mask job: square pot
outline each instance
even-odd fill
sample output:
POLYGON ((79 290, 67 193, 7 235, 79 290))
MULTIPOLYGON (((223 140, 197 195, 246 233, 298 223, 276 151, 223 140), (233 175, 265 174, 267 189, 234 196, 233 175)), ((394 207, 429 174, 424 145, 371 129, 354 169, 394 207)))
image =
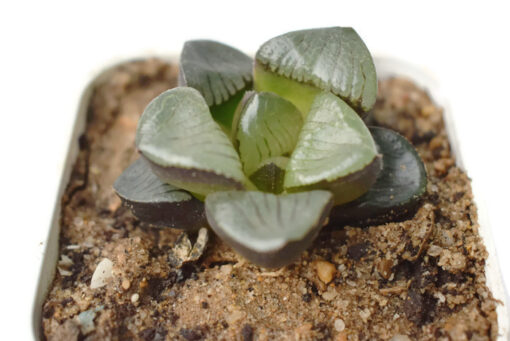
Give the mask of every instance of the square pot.
MULTIPOLYGON (((392 58, 376 58, 375 60, 378 76, 381 79, 391 76, 400 76, 407 77, 421 87, 427 89, 434 101, 444 109, 444 119, 451 146, 459 167, 464 169, 451 111, 447 99, 447 94, 441 93, 439 78, 405 62, 392 58)), ((497 306, 498 322, 498 340, 504 340, 508 339, 509 320, 505 293, 488 221, 484 206, 480 199, 484 195, 473 188, 475 202, 478 208, 479 231, 489 255, 486 264, 486 272, 487 284, 495 299, 503 302, 497 306)), ((41 329, 42 306, 54 277, 59 254, 58 240, 60 232, 61 201, 59 199, 55 207, 47 238, 45 255, 41 263, 39 281, 34 300, 32 321, 34 337, 38 340, 42 338, 41 329)), ((85 131, 87 110, 95 86, 110 75, 116 65, 104 69, 98 76, 92 78, 84 90, 80 100, 77 104, 78 110, 71 140, 68 149, 68 153, 58 192, 58 198, 62 197, 71 175, 71 171, 79 151, 79 137, 85 131)), ((166 58, 175 62, 177 58, 166 58)))

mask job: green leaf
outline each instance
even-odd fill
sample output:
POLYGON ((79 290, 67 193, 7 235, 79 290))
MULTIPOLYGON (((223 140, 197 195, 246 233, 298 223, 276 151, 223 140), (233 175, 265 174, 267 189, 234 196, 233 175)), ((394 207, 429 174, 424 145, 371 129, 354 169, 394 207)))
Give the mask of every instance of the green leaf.
POLYGON ((302 83, 296 81, 276 74, 268 70, 257 61, 256 60, 254 70, 255 85, 254 87, 256 91, 269 91, 277 94, 293 103, 299 110, 305 119, 310 109, 311 104, 316 96, 322 91, 320 89, 310 85, 302 83))
POLYGON ((330 93, 324 92, 317 96, 307 117, 298 139, 297 145, 290 158, 286 171, 284 182, 284 187, 290 192, 300 191, 312 189, 327 189, 332 191, 337 205, 354 200, 366 192, 375 181, 381 167, 375 144, 369 131, 361 119, 344 101, 330 93))
POLYGON ((140 158, 129 166, 117 179, 114 184, 114 189, 125 205, 129 207, 134 215, 140 220, 157 226, 168 227, 190 230, 195 230, 207 224, 205 217, 204 207, 203 203, 193 197, 187 192, 162 182, 152 171, 148 162, 142 158, 140 158))
POLYGON ((266 267, 281 267, 293 262, 304 250, 308 248, 324 224, 332 205, 332 196, 330 192, 321 190, 287 195, 277 195, 259 192, 234 191, 213 193, 207 197, 205 203, 207 220, 214 231, 235 250, 253 263, 266 267))
POLYGON ((261 191, 279 194, 284 191, 283 185, 286 167, 288 163, 289 158, 287 157, 280 156, 265 160, 258 168, 250 177, 250 179, 255 186, 261 191))
POLYGON ((261 46, 256 55, 255 80, 255 87, 257 91, 272 91, 291 101, 306 115, 318 90, 329 91, 345 100, 352 108, 361 113, 366 113, 372 108, 375 102, 377 93, 377 80, 375 68, 371 55, 366 46, 357 33, 351 27, 332 27, 326 28, 312 29, 290 32, 274 38, 268 41, 261 46))
POLYGON ((245 180, 239 158, 229 139, 218 125, 212 118, 206 103, 198 91, 192 88, 180 87, 166 91, 154 99, 146 108, 138 124, 136 139, 136 144, 142 155, 150 161, 153 171, 163 180, 177 187, 182 188, 194 193, 205 195, 218 190, 243 189, 245 180))
POLYGON ((210 107, 211 114, 215 121, 217 122, 224 128, 226 132, 230 132, 232 128, 232 123, 234 115, 239 104, 242 98, 244 97, 245 91, 240 91, 225 102, 219 105, 214 105, 210 107))
POLYGON ((362 196, 356 200, 345 205, 335 207, 331 212, 330 221, 333 225, 358 224, 364 225, 371 224, 380 224, 392 221, 399 221, 404 220, 414 215, 426 191, 427 177, 425 166, 413 146, 403 137, 392 130, 372 126, 370 130, 380 152, 383 156, 383 167, 374 185, 362 196))
POLYGON ((292 103, 272 93, 263 92, 261 93, 250 93, 243 101, 241 109, 236 113, 234 135, 234 140, 238 147, 239 152, 245 173, 250 176, 260 165, 266 159, 283 155, 288 154, 294 149, 303 122, 301 114, 292 103))
POLYGON ((251 88, 253 79, 252 75, 253 61, 251 57, 232 47, 218 42, 207 40, 194 40, 185 42, 180 59, 180 70, 179 85, 195 88, 202 94, 211 110, 214 119, 229 130, 236 107, 243 95, 244 91, 251 88))

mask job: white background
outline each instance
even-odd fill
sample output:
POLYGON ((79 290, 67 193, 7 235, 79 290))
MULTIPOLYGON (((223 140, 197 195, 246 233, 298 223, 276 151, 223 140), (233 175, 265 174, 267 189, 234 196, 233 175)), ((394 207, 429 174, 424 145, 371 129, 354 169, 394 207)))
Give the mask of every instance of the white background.
POLYGON ((211 1, 83 1, 3 1, 0 5, 0 163, 0 270, 0 293, 1 297, 0 322, 3 339, 27 340, 31 338, 30 315, 39 267, 76 108, 76 101, 87 79, 110 62, 153 51, 159 53, 178 52, 185 40, 197 38, 212 38, 235 46, 247 52, 253 52, 267 39, 290 30, 326 26, 354 26, 374 54, 394 56, 426 68, 439 75, 445 95, 449 96, 468 173, 483 190, 483 200, 488 209, 499 257, 506 283, 510 283, 510 206, 509 130, 510 102, 510 9, 506 2, 400 1, 302 1, 227 1, 211 1))

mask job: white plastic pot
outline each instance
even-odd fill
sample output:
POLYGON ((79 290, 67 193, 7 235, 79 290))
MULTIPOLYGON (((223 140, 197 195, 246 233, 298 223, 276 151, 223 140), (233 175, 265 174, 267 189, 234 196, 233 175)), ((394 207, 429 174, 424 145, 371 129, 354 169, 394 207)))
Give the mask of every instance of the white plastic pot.
MULTIPOLYGON (((386 57, 375 57, 378 78, 385 78, 391 76, 403 76, 409 78, 428 91, 435 102, 444 108, 444 117, 451 146, 457 161, 457 165, 464 169, 458 140, 456 136, 455 123, 452 119, 452 113, 447 100, 448 96, 441 92, 439 77, 398 59, 386 57)), ((474 199, 478 209, 478 216, 480 227, 479 231, 489 254, 486 264, 486 272, 487 284, 496 300, 502 303, 497 305, 498 325, 498 340, 509 340, 509 318, 507 301, 494 245, 485 207, 481 198, 483 198, 480 188, 473 186, 474 199)), ((34 339, 38 340, 42 339, 41 320, 42 306, 55 274, 59 252, 58 245, 58 239, 60 231, 59 223, 61 211, 61 200, 57 201, 49 227, 48 236, 45 244, 45 251, 40 266, 40 273, 37 288, 33 302, 32 317, 32 327, 34 339)), ((77 157, 79 149, 78 144, 78 137, 84 132, 86 115, 87 110, 94 86, 107 76, 117 64, 104 68, 97 75, 91 78, 76 104, 77 112, 71 140, 69 144, 67 157, 58 191, 58 198, 61 197, 69 181, 73 165, 77 157)), ((177 58, 165 58, 173 61, 177 58)))

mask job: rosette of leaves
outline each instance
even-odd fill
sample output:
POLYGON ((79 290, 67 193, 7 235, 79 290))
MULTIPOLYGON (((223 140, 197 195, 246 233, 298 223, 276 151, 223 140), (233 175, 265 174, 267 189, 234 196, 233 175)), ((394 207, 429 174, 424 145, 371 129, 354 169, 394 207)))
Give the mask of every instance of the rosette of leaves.
POLYGON ((353 29, 334 27, 291 32, 269 40, 257 52, 255 60, 233 48, 213 41, 190 41, 185 44, 181 57, 180 86, 162 93, 148 105, 138 123, 135 143, 142 156, 121 175, 114 186, 119 196, 139 219, 162 226, 191 230, 207 225, 233 248, 250 261, 265 267, 280 267, 293 261, 309 246, 331 216, 337 227, 354 222, 383 222, 408 216, 414 212, 425 190, 426 176, 422 161, 412 146, 401 136, 391 130, 367 127, 360 116, 370 111, 375 101, 377 82, 373 61, 365 45, 353 29))

